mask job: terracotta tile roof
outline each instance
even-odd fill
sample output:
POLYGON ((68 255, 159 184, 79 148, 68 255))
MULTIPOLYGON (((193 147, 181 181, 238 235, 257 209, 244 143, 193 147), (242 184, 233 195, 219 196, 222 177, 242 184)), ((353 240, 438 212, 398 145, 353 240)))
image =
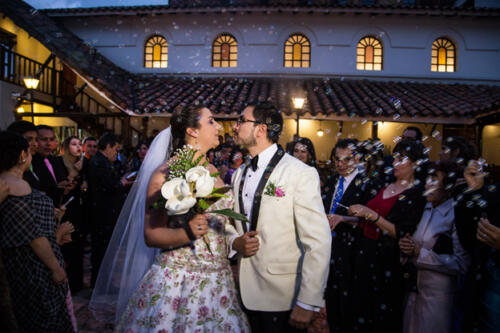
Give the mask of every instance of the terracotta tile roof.
POLYGON ((419 12, 419 14, 442 14, 446 15, 455 14, 473 14, 484 15, 499 14, 500 10, 493 8, 481 8, 470 5, 466 2, 463 6, 454 6, 455 0, 420 0, 415 4, 406 4, 395 1, 383 1, 379 3, 364 2, 358 5, 348 1, 342 4, 335 0, 312 0, 307 1, 301 0, 233 0, 171 0, 168 5, 115 6, 90 7, 86 8, 66 8, 46 9, 42 11, 54 16, 89 15, 119 15, 125 12, 134 12, 138 14, 178 12, 194 10, 219 10, 223 11, 230 10, 254 10, 287 9, 301 11, 306 11, 337 12, 362 12, 375 13, 392 11, 396 12, 400 11, 406 13, 419 12))
POLYGON ((389 118, 395 120, 460 123, 472 120, 477 117, 500 110, 500 86, 449 84, 330 79, 229 78, 171 77, 140 76, 134 75, 119 67, 90 47, 68 30, 55 22, 43 13, 37 11, 22 1, 10 0, 0 4, 0 11, 38 40, 59 58, 124 109, 135 114, 149 114, 168 115, 178 108, 193 103, 206 103, 219 117, 235 117, 244 107, 246 102, 267 100, 273 102, 282 110, 285 115, 292 116, 294 112, 291 102, 291 97, 300 94, 308 98, 304 109, 306 117, 350 118, 379 119, 389 118))
POLYGON ((1 3, 0 8, 0 12, 10 18, 15 24, 23 29, 35 38, 67 65, 76 71, 91 83, 122 107, 127 107, 127 102, 133 93, 134 79, 133 75, 119 67, 103 56, 98 53, 95 49, 83 43, 83 41, 63 26, 58 24, 53 20, 41 12, 36 10, 24 2, 16 0, 8 0, 1 3))
POLYGON ((338 117, 391 118, 395 120, 399 118, 427 118, 431 120, 435 118, 448 119, 452 122, 459 118, 471 119, 483 114, 500 109, 500 86, 396 82, 361 80, 323 79, 271 79, 217 78, 164 78, 142 77, 137 87, 137 101, 135 113, 170 113, 183 106, 194 103, 204 103, 220 116, 235 116, 244 108, 245 102, 271 100, 289 117, 294 112, 290 99, 298 93, 308 97, 303 111, 310 117, 338 117))

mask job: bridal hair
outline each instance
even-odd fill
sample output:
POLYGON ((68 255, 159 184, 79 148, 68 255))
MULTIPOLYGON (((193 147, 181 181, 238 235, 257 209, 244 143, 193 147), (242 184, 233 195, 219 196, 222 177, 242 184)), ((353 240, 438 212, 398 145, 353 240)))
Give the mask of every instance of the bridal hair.
POLYGON ((259 102, 257 103, 251 103, 247 104, 247 107, 254 107, 253 111, 253 115, 255 119, 259 124, 263 124, 267 126, 267 135, 268 139, 274 143, 277 143, 283 127, 283 119, 280 110, 275 107, 273 103, 267 102, 259 102))
POLYGON ((207 106, 199 104, 197 105, 190 105, 179 111, 175 112, 170 121, 172 132, 172 143, 174 151, 178 149, 183 147, 186 143, 186 132, 187 128, 199 128, 200 126, 199 122, 201 114, 201 110, 207 106))

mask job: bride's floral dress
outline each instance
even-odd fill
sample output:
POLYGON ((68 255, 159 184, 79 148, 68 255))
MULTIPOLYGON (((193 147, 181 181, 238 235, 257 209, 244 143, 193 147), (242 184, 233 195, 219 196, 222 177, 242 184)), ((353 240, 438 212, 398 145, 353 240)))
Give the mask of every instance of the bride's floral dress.
MULTIPOLYGON (((171 333, 178 332, 251 332, 246 317, 240 306, 229 262, 227 258, 227 250, 225 238, 225 225, 228 221, 226 217, 219 215, 211 214, 208 219, 210 228, 208 233, 209 249, 203 238, 196 240, 193 247, 187 246, 163 252, 157 256, 154 263, 141 282, 139 287, 130 300, 126 310, 116 328, 116 332, 134 333, 139 332, 171 333)), ((231 198, 223 198, 210 207, 208 211, 233 207, 231 198)))

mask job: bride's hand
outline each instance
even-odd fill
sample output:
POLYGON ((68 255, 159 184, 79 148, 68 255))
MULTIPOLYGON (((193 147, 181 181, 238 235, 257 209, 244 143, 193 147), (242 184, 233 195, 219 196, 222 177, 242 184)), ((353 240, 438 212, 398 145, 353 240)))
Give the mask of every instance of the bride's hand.
POLYGON ((208 222, 205 215, 201 214, 197 214, 189 221, 189 225, 193 234, 197 237, 195 238, 200 238, 208 232, 208 222))

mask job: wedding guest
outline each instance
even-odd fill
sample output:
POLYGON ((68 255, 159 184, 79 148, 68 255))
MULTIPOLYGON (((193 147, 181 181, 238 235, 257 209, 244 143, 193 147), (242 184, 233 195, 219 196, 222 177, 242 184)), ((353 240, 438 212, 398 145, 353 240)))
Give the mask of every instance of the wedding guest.
POLYGON ((423 190, 423 183, 416 178, 419 160, 423 159, 423 150, 421 145, 413 141, 402 140, 395 147, 393 151, 394 158, 393 162, 395 181, 384 187, 365 205, 356 204, 349 207, 349 214, 364 219, 360 224, 361 231, 356 254, 352 301, 356 304, 353 325, 353 329, 362 331, 399 332, 402 328, 404 287, 406 275, 400 263, 401 254, 398 244, 399 239, 407 234, 413 234, 422 214, 426 199, 422 196, 423 190))
POLYGON ((498 208, 500 204, 500 184, 492 185, 486 185, 484 179, 486 175, 483 161, 471 160, 465 169, 464 174, 467 186, 466 191, 456 196, 455 216, 458 235, 463 248, 471 254, 471 266, 465 277, 464 285, 460 301, 461 308, 463 315, 463 332, 477 331, 484 332, 496 332, 500 326, 500 244, 500 212, 498 208))
POLYGON ((76 231, 72 233, 72 242, 63 246, 62 251, 66 264, 66 268, 71 292, 76 293, 83 288, 83 277, 84 237, 87 233, 87 226, 83 220, 84 214, 81 199, 82 170, 83 162, 82 148, 80 140, 75 136, 70 136, 63 141, 62 154, 58 157, 60 161, 65 167, 65 178, 71 182, 73 188, 69 191, 65 191, 62 198, 63 204, 72 198, 72 200, 64 207, 65 211, 62 219, 71 221, 74 226, 76 231))
POLYGON ((85 153, 84 158, 83 167, 84 171, 87 163, 88 164, 89 163, 91 158, 96 154, 98 150, 97 145, 97 139, 93 137, 86 137, 83 141, 83 152, 85 153))
POLYGON ((92 158, 89 165, 88 178, 91 223, 90 228, 92 242, 91 245, 92 249, 91 258, 92 270, 91 283, 92 287, 95 283, 98 272, 117 219, 126 195, 127 186, 131 184, 131 181, 127 180, 125 176, 121 177, 119 173, 114 167, 113 163, 116 161, 120 144, 114 134, 108 133, 102 136, 98 143, 98 151, 92 158))
POLYGON ((328 323, 331 332, 346 332, 352 330, 353 314, 356 304, 352 302, 352 283, 354 275, 354 260, 357 250, 357 241, 359 237, 359 228, 357 228, 357 218, 350 217, 346 208, 355 204, 366 204, 374 195, 371 185, 367 180, 366 175, 359 171, 356 165, 356 158, 358 150, 357 139, 340 139, 333 149, 331 154, 336 173, 327 181, 323 195, 324 199, 323 203, 333 234, 329 275, 325 297, 328 323))
POLYGON ((32 163, 33 171, 37 176, 39 180, 39 190, 44 193, 52 199, 55 207, 59 207, 62 203, 62 196, 66 187, 71 188, 71 184, 65 178, 65 170, 64 166, 56 157, 52 155, 53 149, 52 150, 53 142, 56 140, 54 131, 50 126, 44 125, 37 125, 37 139, 38 147, 37 152, 33 157, 32 163))
MULTIPOLYGON (((14 122, 8 126, 7 130, 13 132, 17 133, 21 135, 28 141, 30 154, 33 156, 36 154, 38 146, 37 139, 37 130, 35 126, 30 122, 22 120, 14 122)), ((30 165, 29 169, 24 173, 23 178, 25 180, 29 183, 32 188, 40 189, 39 179, 37 175, 33 171, 32 165, 30 165)))
MULTIPOLYGON (((1 250, 0 252, 0 320, 3 324, 4 329, 8 332, 17 332, 18 330, 17 325, 14 314, 12 308, 12 303, 10 294, 6 275, 4 266, 1 259, 1 250)), ((4 180, 0 179, 0 205, 8 196, 10 190, 7 184, 4 180)))
POLYGON ((422 142, 423 134, 421 130, 417 127, 413 126, 409 126, 403 131, 402 135, 402 139, 405 140, 411 140, 420 143, 422 142))
POLYGON ((149 148, 150 142, 144 141, 142 141, 138 143, 138 144, 135 152, 127 167, 127 172, 131 172, 138 171, 147 153, 149 148))
POLYGON ((216 153, 216 158, 215 165, 218 169, 219 173, 219 176, 224 180, 229 168, 230 164, 230 156, 232 152, 233 148, 230 144, 226 143, 218 146, 219 150, 216 153))
POLYGON ((213 149, 209 149, 207 152, 207 159, 210 164, 215 165, 214 162, 215 164, 215 150, 213 149))
POLYGON ((31 162, 31 156, 28 143, 23 137, 15 133, 0 131, 0 179, 6 182, 10 190, 9 195, 5 201, 0 204, 0 243, 2 258, 11 293, 12 306, 20 332, 73 332, 74 328, 71 321, 66 301, 68 286, 62 257, 56 237, 56 220, 54 214, 54 209, 51 199, 35 189, 31 189, 28 183, 22 179, 23 173, 28 169, 31 162))
POLYGON ((315 167, 317 166, 316 157, 314 146, 311 140, 302 136, 301 138, 298 138, 293 147, 293 156, 310 166, 315 167))
POLYGON ((452 195, 458 173, 458 167, 452 162, 442 162, 431 166, 430 175, 425 186, 427 203, 424 212, 415 232, 412 236, 407 235, 399 240, 399 245, 402 252, 416 269, 416 276, 412 279, 415 283, 407 295, 407 301, 404 316, 404 327, 403 332, 421 333, 432 332, 452 332, 452 310, 457 291, 458 276, 465 273, 469 263, 469 257, 460 244, 455 223, 454 208, 454 201, 452 195))
POLYGON ((243 152, 239 149, 234 149, 231 153, 229 160, 230 160, 230 164, 227 172, 224 178, 224 183, 227 184, 231 184, 231 182, 232 176, 235 170, 240 167, 243 162, 243 152))
POLYGON ((441 161, 452 161, 457 163, 461 167, 465 168, 470 160, 477 159, 478 157, 478 153, 476 147, 466 139, 461 136, 452 136, 445 139, 442 146, 442 149, 439 155, 441 161))

